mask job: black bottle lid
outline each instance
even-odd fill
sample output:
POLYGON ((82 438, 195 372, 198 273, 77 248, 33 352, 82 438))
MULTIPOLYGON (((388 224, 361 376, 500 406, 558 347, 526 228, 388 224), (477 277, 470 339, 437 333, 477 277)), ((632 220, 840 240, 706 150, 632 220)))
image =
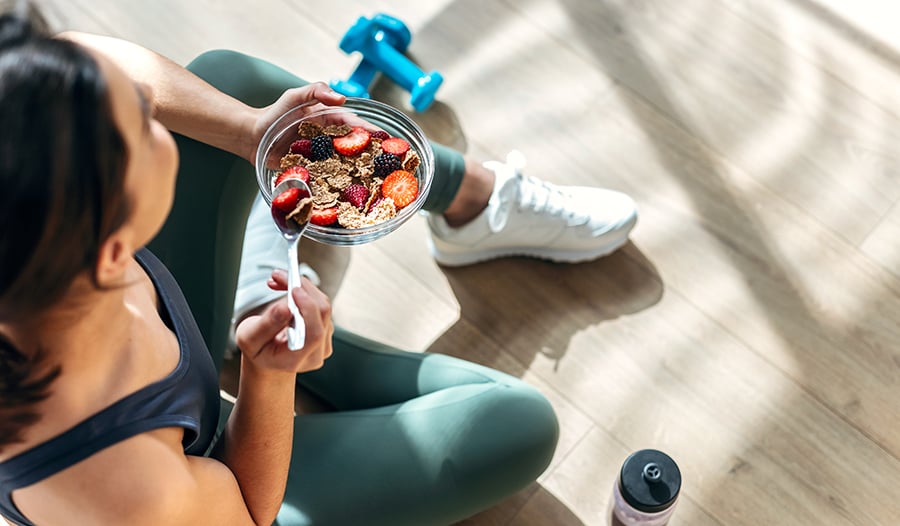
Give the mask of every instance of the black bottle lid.
POLYGON ((664 511, 674 504, 681 487, 681 474, 677 465, 671 457, 659 451, 651 449, 646 449, 632 453, 625 461, 620 471, 619 488, 625 501, 636 510, 646 513, 656 513, 664 511))

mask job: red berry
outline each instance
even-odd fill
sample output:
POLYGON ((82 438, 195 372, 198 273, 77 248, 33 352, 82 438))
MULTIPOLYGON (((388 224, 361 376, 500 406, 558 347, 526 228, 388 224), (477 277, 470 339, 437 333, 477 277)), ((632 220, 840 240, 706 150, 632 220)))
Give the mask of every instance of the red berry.
POLYGON ((333 224, 337 221, 338 215, 338 207, 329 207, 331 208, 321 209, 313 208, 309 221, 310 223, 321 226, 328 226, 333 224))
POLYGON ((301 166, 291 166, 279 174, 274 181, 274 186, 277 187, 282 182, 289 179, 299 179, 308 184, 310 177, 310 175, 307 169, 301 166))
POLYGON ((295 209, 301 197, 301 190, 298 188, 289 188, 275 197, 272 201, 272 206, 277 209, 285 213, 289 213, 295 209))
POLYGON ((381 190, 383 195, 392 199, 398 208, 402 208, 408 205, 414 201, 418 194, 418 182, 414 175, 409 172, 402 170, 397 170, 388 175, 384 180, 381 190))
POLYGON ((311 149, 312 145, 311 140, 307 139, 300 139, 293 142, 290 147, 290 152, 294 154, 299 154, 305 156, 303 157, 311 158, 312 154, 312 150, 311 149))
POLYGON ((362 209, 365 205, 369 197, 369 192, 368 188, 360 184, 352 184, 345 189, 342 193, 342 197, 348 202, 357 208, 362 209))
POLYGON ((410 148, 410 144, 405 140, 401 138, 394 137, 383 141, 381 145, 383 151, 389 153, 396 155, 402 159, 410 148))
POLYGON ((351 156, 359 154, 369 145, 371 137, 370 133, 364 128, 358 126, 352 128, 351 132, 343 136, 334 138, 333 145, 335 151, 344 156, 351 156))
POLYGON ((379 130, 371 132, 371 136, 372 138, 376 138, 383 141, 388 139, 391 137, 390 134, 383 130, 379 130))

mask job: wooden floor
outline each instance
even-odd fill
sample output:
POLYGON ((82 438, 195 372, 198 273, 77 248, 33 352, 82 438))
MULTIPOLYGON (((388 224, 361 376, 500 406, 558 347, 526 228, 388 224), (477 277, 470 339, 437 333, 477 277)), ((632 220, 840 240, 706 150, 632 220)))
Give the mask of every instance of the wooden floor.
MULTIPOLYGON (((653 446, 672 454, 684 472, 684 492, 672 525, 897 526, 900 522, 900 55, 899 8, 882 0, 506 0, 370 1, 339 0, 50 0, 47 4, 60 29, 80 29, 130 38, 184 63, 205 49, 225 47, 263 56, 313 81, 349 76, 358 59, 341 53, 337 41, 358 16, 386 12, 404 19, 414 34, 409 52, 424 69, 438 69, 446 79, 434 108, 415 117, 431 135, 481 158, 501 158, 514 147, 529 157, 529 173, 557 183, 599 185, 628 192, 639 202, 641 217, 629 246, 602 261, 568 266, 514 258, 453 270, 439 268, 427 254, 425 221, 419 217, 390 237, 365 247, 338 250, 319 271, 329 271, 337 321, 366 335, 414 350, 453 354, 493 366, 530 381, 547 395, 558 411, 562 432, 556 457, 537 484, 469 521, 465 525, 604 525, 609 492, 619 465, 630 451, 653 446)), ((377 97, 403 106, 407 94, 382 81, 377 97)))

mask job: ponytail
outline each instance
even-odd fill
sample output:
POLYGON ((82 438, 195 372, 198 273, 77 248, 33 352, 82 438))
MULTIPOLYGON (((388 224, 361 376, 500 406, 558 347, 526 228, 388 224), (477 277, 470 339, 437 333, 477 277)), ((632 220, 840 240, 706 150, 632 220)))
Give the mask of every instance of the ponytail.
MULTIPOLYGON (((24 430, 41 418, 35 410, 35 405, 49 395, 49 385, 60 373, 60 367, 56 366, 41 374, 42 353, 38 352, 29 357, 24 354, 4 335, 0 332, 0 451, 6 445, 22 441, 24 430)), ((18 0, 10 10, 6 4, 3 11, 11 11, 0 15, 0 53, 25 45, 34 37, 36 31, 45 27, 43 19, 34 9, 30 2, 18 0)), ((9 318, 9 314, 0 309, 0 321, 9 318)), ((4 254, 4 259, 8 258, 8 254, 4 254)))
POLYGON ((27 427, 39 420, 40 416, 34 409, 34 405, 48 397, 50 384, 59 376, 61 369, 58 365, 48 368, 44 366, 42 353, 38 352, 27 358, 4 336, 0 333, 0 449, 6 445, 23 441, 22 434, 27 427))

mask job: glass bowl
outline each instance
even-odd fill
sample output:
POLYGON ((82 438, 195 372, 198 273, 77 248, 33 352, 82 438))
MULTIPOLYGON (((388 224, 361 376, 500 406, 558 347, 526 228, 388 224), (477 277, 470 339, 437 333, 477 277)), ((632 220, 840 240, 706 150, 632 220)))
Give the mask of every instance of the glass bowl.
POLYGON ((419 126, 403 113, 388 105, 368 99, 348 98, 343 106, 325 106, 320 103, 305 104, 289 110, 272 124, 263 136, 257 151, 255 166, 258 185, 265 201, 271 206, 274 180, 280 169, 280 158, 289 152, 290 144, 299 137, 297 130, 302 122, 312 122, 323 126, 346 123, 355 126, 362 126, 371 130, 384 130, 392 136, 405 139, 419 155, 420 163, 414 174, 418 181, 418 195, 414 201, 398 211, 397 215, 381 223, 357 229, 309 224, 303 235, 325 244, 338 245, 358 245, 376 240, 397 229, 420 210, 429 192, 434 173, 434 155, 429 143, 419 126))

